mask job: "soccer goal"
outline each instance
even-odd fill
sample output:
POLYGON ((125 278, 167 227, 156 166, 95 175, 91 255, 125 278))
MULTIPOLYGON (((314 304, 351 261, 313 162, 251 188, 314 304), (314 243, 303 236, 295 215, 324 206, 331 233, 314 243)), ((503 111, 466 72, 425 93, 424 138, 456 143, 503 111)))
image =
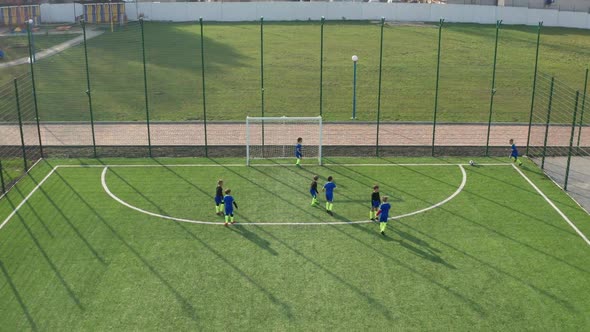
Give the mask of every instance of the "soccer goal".
POLYGON ((318 117, 246 117, 246 123, 247 165, 250 165, 251 161, 255 159, 295 158, 295 149, 299 136, 303 139, 302 145, 303 163, 316 162, 322 165, 322 119, 319 115, 318 117))

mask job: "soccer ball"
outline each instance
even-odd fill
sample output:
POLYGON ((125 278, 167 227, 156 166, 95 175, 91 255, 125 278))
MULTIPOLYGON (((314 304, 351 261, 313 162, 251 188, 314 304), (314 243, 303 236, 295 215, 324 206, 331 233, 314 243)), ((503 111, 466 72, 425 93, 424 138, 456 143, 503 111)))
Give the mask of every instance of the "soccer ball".
POLYGON ((472 167, 473 166, 475 165, 475 162, 472 160, 470 160, 469 163, 472 167))

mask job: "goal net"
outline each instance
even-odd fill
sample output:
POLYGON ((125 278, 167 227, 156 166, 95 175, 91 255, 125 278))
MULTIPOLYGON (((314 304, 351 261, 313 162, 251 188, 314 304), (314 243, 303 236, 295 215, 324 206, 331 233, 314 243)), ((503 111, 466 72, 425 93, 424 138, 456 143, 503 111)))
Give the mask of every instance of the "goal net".
POLYGON ((322 117, 247 117, 246 124, 247 165, 250 165, 251 161, 255 159, 295 158, 295 149, 298 137, 302 137, 302 147, 303 163, 316 162, 321 165, 322 161, 322 117))

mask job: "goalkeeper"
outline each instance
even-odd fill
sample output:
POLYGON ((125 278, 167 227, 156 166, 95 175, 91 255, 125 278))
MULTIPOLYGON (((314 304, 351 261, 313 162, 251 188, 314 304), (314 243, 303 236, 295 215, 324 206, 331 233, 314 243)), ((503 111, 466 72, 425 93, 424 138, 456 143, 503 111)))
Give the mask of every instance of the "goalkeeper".
POLYGON ((300 163, 302 158, 302 143, 303 139, 300 137, 298 138, 297 139, 297 143, 295 147, 296 166, 301 167, 300 163))

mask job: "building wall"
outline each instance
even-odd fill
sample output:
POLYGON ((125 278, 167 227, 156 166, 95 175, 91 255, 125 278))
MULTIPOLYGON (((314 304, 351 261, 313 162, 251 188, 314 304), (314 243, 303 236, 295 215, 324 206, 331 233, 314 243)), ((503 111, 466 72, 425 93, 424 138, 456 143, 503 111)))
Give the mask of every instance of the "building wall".
MULTIPOLYGON (((125 12, 130 21, 142 16, 147 20, 183 22, 188 21, 196 21, 201 17, 206 21, 258 21, 262 15, 266 21, 318 20, 323 16, 328 20, 378 20, 383 17, 390 21, 438 22, 441 17, 450 22, 491 24, 501 19, 506 24, 514 24, 535 25, 542 20, 545 26, 557 26, 590 29, 590 14, 582 12, 571 12, 552 9, 531 9, 520 7, 512 7, 469 5, 451 5, 400 3, 322 2, 238 2, 224 3, 218 2, 184 3, 153 3, 126 3, 125 12)), ((68 22, 75 22, 74 13, 83 14, 83 6, 78 4, 64 4, 60 5, 41 5, 42 21, 47 23, 68 22)))

